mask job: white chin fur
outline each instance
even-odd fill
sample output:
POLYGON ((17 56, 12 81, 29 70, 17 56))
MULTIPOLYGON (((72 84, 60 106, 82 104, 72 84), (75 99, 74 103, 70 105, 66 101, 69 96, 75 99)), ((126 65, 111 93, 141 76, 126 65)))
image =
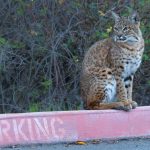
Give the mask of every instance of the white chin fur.
POLYGON ((117 42, 120 42, 125 43, 125 42, 129 43, 133 43, 138 42, 138 41, 139 40, 134 37, 129 37, 125 40, 113 39, 117 42))
POLYGON ((138 39, 137 38, 133 36, 131 36, 127 37, 127 40, 125 41, 130 42, 138 42, 138 39))
POLYGON ((132 43, 140 41, 135 37, 133 36, 128 36, 127 35, 126 40, 121 40, 116 38, 118 37, 114 36, 113 38, 115 42, 123 42, 132 43))

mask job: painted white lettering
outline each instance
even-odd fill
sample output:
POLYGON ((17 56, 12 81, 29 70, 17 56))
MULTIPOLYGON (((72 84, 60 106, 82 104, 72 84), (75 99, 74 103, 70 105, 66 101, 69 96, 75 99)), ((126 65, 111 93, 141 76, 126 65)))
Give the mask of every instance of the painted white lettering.
POLYGON ((5 120, 0 120, 0 141, 6 140, 11 141, 12 141, 12 140, 9 134, 10 134, 10 129, 11 127, 9 122, 5 120))
POLYGON ((19 123, 17 120, 13 119, 13 124, 15 137, 17 141, 19 141, 21 136, 24 140, 28 141, 28 138, 25 134, 24 132, 23 134, 22 127, 24 125, 25 121, 25 119, 21 119, 21 120, 19 123))
POLYGON ((39 139, 41 138, 41 133, 47 138, 49 139, 50 135, 48 127, 47 119, 45 118, 41 118, 41 120, 40 120, 36 118, 34 118, 34 120, 36 124, 36 132, 39 139), (43 122, 43 126, 42 123, 41 122, 43 122))
POLYGON ((63 124, 63 120, 61 120, 60 118, 52 118, 51 122, 52 134, 56 139, 63 138, 64 135, 65 133, 65 130, 63 128, 58 128, 58 129, 56 129, 56 124, 60 124, 61 125, 63 124), (56 133, 56 131, 58 132, 56 133), (58 131, 57 131, 58 130, 58 131))
POLYGON ((29 135, 31 140, 34 140, 34 136, 32 126, 32 120, 31 119, 27 119, 28 125, 29 135))

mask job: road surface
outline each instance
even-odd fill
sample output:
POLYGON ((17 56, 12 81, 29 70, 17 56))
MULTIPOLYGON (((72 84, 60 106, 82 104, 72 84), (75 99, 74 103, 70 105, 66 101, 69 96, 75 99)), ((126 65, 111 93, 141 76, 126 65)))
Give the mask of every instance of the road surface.
POLYGON ((116 141, 118 140, 112 141, 93 141, 89 142, 84 144, 86 145, 77 145, 73 143, 71 144, 41 144, 37 145, 23 146, 16 146, 5 148, 0 148, 0 150, 128 150, 150 150, 150 139, 146 139, 142 138, 144 139, 130 139, 122 140, 116 141))

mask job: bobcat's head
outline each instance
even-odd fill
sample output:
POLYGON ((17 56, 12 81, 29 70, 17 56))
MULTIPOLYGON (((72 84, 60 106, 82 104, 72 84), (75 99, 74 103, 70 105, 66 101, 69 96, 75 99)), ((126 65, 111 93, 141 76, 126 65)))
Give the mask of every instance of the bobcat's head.
POLYGON ((136 12, 132 13, 129 17, 121 17, 117 14, 113 12, 112 13, 113 17, 115 20, 115 24, 113 30, 113 38, 115 42, 130 44, 135 44, 140 41, 140 40, 142 36, 140 29, 140 23, 138 14, 136 12))

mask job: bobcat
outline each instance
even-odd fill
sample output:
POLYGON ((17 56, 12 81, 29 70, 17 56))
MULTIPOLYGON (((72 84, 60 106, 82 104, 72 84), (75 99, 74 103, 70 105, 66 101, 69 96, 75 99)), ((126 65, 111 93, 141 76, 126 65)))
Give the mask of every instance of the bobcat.
POLYGON ((144 40, 140 28, 140 23, 138 14, 134 11, 129 17, 121 17, 113 11, 112 15, 115 21, 112 37, 97 42, 90 47, 85 56, 83 61, 82 68, 80 83, 81 83, 81 96, 85 102, 86 109, 94 109, 98 110, 103 109, 119 109, 123 110, 128 111, 137 107, 137 103, 134 101, 132 101, 132 94, 133 78, 135 73, 141 64, 142 56, 144 49, 144 40))

